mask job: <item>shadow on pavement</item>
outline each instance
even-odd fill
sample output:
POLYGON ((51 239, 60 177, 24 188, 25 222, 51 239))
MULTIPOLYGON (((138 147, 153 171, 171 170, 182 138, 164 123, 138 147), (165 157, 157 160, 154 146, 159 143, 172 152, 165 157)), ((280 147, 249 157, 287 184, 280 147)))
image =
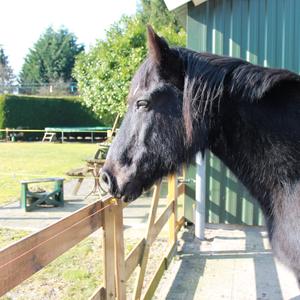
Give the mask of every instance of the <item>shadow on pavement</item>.
MULTIPOLYGON (((209 260, 240 259, 252 259, 254 267, 256 295, 256 299, 266 299, 279 300, 284 299, 282 293, 275 263, 271 250, 265 248, 264 242, 265 236, 265 232, 256 228, 247 227, 243 229, 244 237, 234 237, 224 236, 218 233, 211 240, 213 244, 217 240, 223 240, 223 243, 228 243, 240 240, 244 244, 243 250, 228 249, 220 250, 216 248, 212 251, 200 251, 201 241, 194 237, 194 230, 192 226, 182 235, 183 245, 179 254, 181 260, 181 264, 169 291, 166 298, 170 300, 181 299, 189 300, 198 299, 196 293, 199 283, 200 278, 205 275, 205 268, 209 260)), ((294 300, 300 300, 300 296, 292 299, 294 300)), ((245 295, 247 295, 247 286, 245 286, 245 295)), ((212 278, 212 290, 214 287, 214 283, 212 278)), ((219 276, 216 272, 215 276, 219 276)))

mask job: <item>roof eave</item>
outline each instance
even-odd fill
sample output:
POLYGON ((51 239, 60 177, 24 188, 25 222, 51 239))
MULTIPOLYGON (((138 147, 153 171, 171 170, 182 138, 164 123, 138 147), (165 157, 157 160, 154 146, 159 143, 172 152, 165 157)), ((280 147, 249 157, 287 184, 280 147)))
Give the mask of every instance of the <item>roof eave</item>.
MULTIPOLYGON (((191 0, 164 0, 165 3, 169 11, 174 10, 178 8, 191 1, 191 0)), ((192 0, 192 1, 195 6, 201 5, 200 4, 205 2, 209 0, 192 0)))

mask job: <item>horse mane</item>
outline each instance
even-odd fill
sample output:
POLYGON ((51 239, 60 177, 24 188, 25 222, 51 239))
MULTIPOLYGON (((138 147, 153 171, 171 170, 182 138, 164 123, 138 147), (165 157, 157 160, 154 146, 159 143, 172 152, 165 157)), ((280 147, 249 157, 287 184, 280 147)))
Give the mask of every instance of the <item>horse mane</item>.
POLYGON ((251 103, 259 103, 276 87, 287 82, 295 82, 300 83, 300 76, 292 72, 285 70, 267 68, 255 65, 237 58, 226 57, 205 53, 199 53, 189 50, 181 48, 176 49, 184 62, 185 72, 183 98, 183 114, 186 130, 188 140, 191 141, 192 137, 194 122, 198 119, 204 123, 205 119, 213 117, 213 108, 217 104, 219 110, 221 100, 225 98, 234 99, 251 103))

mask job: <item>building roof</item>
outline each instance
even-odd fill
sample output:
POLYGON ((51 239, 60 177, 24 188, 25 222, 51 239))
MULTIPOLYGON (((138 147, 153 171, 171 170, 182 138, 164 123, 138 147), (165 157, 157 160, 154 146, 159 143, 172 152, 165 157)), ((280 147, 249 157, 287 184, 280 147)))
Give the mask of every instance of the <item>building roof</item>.
MULTIPOLYGON (((183 5, 191 1, 191 0, 164 0, 164 1, 166 5, 169 10, 174 10, 183 5)), ((196 6, 204 2, 209 1, 207 0, 192 0, 195 6, 196 6)))

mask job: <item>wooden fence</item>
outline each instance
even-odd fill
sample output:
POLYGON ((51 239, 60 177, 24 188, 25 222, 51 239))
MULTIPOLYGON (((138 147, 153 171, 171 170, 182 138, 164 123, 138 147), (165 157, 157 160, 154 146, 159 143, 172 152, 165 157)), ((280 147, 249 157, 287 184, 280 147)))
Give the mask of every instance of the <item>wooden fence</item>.
POLYGON ((178 183, 176 175, 170 175, 168 179, 168 199, 167 204, 162 213, 157 217, 157 211, 160 195, 160 183, 155 184, 154 189, 146 234, 125 258, 124 249, 123 220, 123 209, 125 205, 120 200, 109 197, 95 202, 79 210, 67 217, 38 232, 31 235, 7 247, 0 252, 0 297, 37 272, 99 228, 103 228, 104 268, 104 284, 96 290, 90 299, 126 299, 126 282, 137 267, 138 274, 132 299, 151 299, 162 275, 169 264, 176 250, 176 243, 177 233, 184 222, 183 216, 178 221, 177 212, 177 201, 178 195, 183 193, 184 185, 178 183), (167 222, 169 227, 169 247, 154 275, 148 286, 143 287, 149 252, 152 244, 167 222))

